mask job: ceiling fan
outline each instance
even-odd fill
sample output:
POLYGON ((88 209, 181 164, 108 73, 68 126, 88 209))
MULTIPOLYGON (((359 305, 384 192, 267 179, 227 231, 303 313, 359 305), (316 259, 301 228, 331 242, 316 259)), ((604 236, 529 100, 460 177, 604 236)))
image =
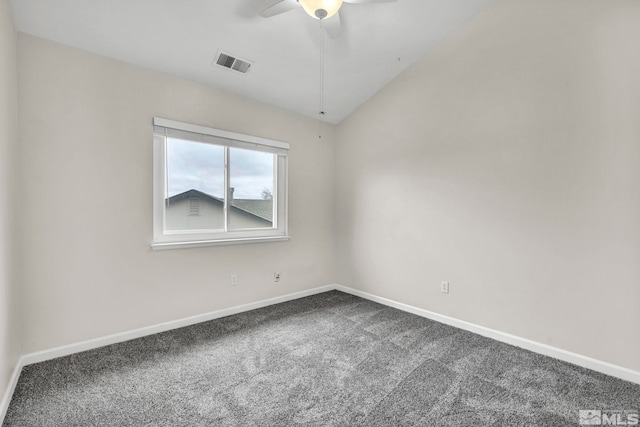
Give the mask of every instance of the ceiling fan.
POLYGON ((290 11, 300 6, 312 17, 316 19, 322 20, 324 28, 331 38, 338 38, 341 32, 341 23, 339 11, 343 3, 362 4, 394 2, 398 0, 279 0, 258 14, 263 17, 269 17, 290 11))

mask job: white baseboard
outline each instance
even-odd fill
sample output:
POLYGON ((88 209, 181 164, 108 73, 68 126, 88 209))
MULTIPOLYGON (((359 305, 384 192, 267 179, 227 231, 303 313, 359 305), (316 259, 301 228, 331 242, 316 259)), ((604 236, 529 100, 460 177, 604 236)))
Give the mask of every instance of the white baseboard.
POLYGON ((335 289, 394 308, 465 330, 515 346, 599 372, 634 383, 640 384, 640 372, 578 354, 506 333, 422 309, 341 285, 335 285, 335 289))
POLYGON ((14 392, 23 366, 21 357, 16 364, 13 372, 3 396, 0 402, 0 427, 3 423, 14 392))
POLYGON ((333 284, 307 290, 190 317, 93 339, 24 355, 18 361, 6 390, 0 403, 0 425, 2 424, 21 371, 24 366, 72 354, 134 339, 236 314, 321 293, 333 290, 337 290, 423 317, 465 330, 515 346, 577 365, 634 383, 640 384, 640 372, 629 369, 509 334, 422 309, 338 284, 333 284))
POLYGON ((81 342, 32 353, 26 354, 21 358, 24 366, 80 352, 130 340, 150 335, 200 323, 248 311, 329 291, 336 289, 332 284, 320 287, 263 300, 229 308, 154 325, 110 335, 81 342))

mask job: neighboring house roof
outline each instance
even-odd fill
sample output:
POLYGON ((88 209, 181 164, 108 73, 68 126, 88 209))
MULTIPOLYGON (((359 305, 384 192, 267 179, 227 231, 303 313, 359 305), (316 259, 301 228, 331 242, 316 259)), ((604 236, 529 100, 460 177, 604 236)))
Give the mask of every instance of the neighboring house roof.
POLYGON ((223 203, 223 199, 221 199, 195 189, 191 189, 182 193, 172 196, 166 199, 167 205, 178 202, 182 200, 197 197, 208 199, 213 202, 223 203))
MULTIPOLYGON (((273 200, 255 199, 233 199, 232 204, 232 209, 249 214, 265 221, 272 222, 273 220, 273 200)), ((185 199, 200 198, 207 200, 213 203, 224 204, 224 200, 222 199, 194 189, 192 189, 170 197, 166 199, 166 204, 169 205, 185 199)))
POLYGON ((271 222, 273 217, 273 200, 267 199, 235 199, 232 201, 232 205, 247 212, 251 213, 261 218, 271 222))

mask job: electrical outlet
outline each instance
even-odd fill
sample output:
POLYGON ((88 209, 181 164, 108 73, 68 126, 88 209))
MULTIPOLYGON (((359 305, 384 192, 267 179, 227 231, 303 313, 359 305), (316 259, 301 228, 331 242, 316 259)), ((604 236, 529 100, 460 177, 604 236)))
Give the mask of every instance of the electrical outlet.
POLYGON ((274 272, 274 282, 279 282, 280 280, 280 276, 281 278, 280 272, 274 272))
POLYGON ((448 294, 449 292, 449 282, 443 281, 441 283, 441 293, 448 294))
POLYGON ((232 274, 230 277, 230 282, 231 286, 237 286, 238 284, 238 278, 237 274, 232 274))

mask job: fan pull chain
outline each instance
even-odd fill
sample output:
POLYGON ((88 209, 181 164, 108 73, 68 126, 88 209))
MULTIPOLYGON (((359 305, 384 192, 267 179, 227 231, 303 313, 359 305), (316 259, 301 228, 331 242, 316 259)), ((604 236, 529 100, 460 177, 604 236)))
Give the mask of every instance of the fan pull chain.
POLYGON ((325 55, 324 40, 323 19, 320 19, 320 59, 320 69, 319 106, 318 121, 319 129, 318 133, 319 135, 319 139, 322 139, 322 119, 325 114, 324 107, 324 69, 325 55))

